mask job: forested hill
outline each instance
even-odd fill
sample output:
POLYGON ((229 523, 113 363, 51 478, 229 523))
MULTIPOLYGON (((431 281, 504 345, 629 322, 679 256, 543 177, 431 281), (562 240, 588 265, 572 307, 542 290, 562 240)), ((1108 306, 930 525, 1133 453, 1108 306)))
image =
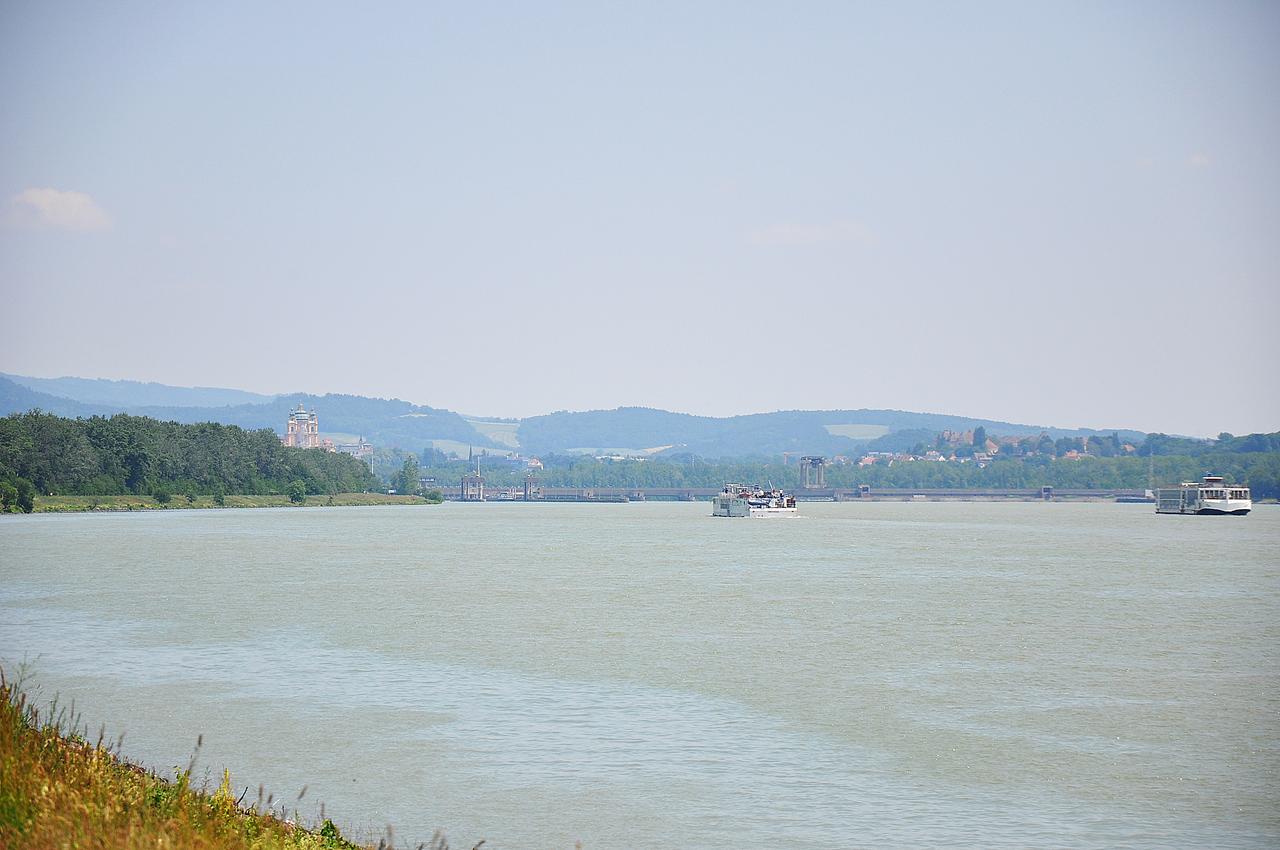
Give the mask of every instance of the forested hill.
POLYGON ((401 401, 349 395, 288 394, 253 403, 216 406, 189 404, 206 398, 239 398, 237 390, 168 387, 164 385, 68 378, 50 379, 0 377, 0 414, 39 409, 73 417, 126 413, 186 423, 210 422, 283 431, 288 413, 299 404, 318 412, 322 434, 365 438, 377 446, 418 452, 430 446, 466 453, 466 446, 501 450, 514 449, 533 456, 555 453, 610 453, 653 456, 694 455, 706 458, 777 458, 781 453, 849 455, 865 450, 905 451, 922 441, 930 443, 941 430, 965 431, 980 427, 1003 436, 1047 433, 1052 438, 1115 434, 1124 442, 1139 443, 1144 435, 1125 429, 1068 429, 941 414, 878 409, 785 411, 718 418, 636 407, 552 414, 504 421, 469 419, 451 411, 401 401), (161 406, 136 403, 145 399, 169 401, 161 406))
MULTIPOLYGON (((788 452, 843 454, 869 447, 885 450, 905 449, 922 439, 931 441, 938 431, 947 429, 963 431, 982 426, 995 433, 1014 435, 1047 433, 1055 437, 1113 433, 1089 429, 1063 429, 938 414, 872 409, 820 411, 785 411, 720 418, 690 415, 649 408, 632 408, 578 412, 560 412, 521 420, 518 434, 522 446, 533 454, 581 450, 618 448, 714 457, 768 456, 788 452)), ((1139 442, 1143 436, 1140 432, 1120 430, 1120 438, 1139 442)))
POLYGON ((0 377, 0 415, 24 412, 35 409, 70 417, 84 417, 104 414, 110 411, 108 407, 85 403, 69 398, 52 395, 28 388, 5 377, 0 377))
POLYGON ((301 403, 307 410, 316 409, 320 418, 322 432, 362 436, 376 444, 421 449, 433 440, 446 439, 487 447, 494 445, 459 415, 450 411, 415 405, 398 399, 379 399, 348 395, 323 395, 294 394, 279 397, 270 403, 217 408, 195 407, 145 407, 130 411, 148 417, 189 423, 212 421, 249 428, 266 428, 283 429, 289 413, 301 403))
POLYGON ((215 423, 183 424, 121 414, 107 418, 69 419, 46 413, 31 412, 0 417, 0 482, 16 487, 33 484, 41 493, 64 495, 107 495, 156 493, 237 494, 283 493, 296 480, 311 494, 359 492, 378 486, 366 464, 349 455, 283 446, 274 432, 265 429, 252 431, 215 423))
POLYGON ((78 401, 86 404, 122 408, 182 406, 187 407, 217 407, 247 404, 262 404, 274 400, 275 396, 228 388, 196 387, 179 387, 150 382, 123 380, 89 379, 75 377, 41 378, 0 373, 0 377, 37 392, 78 401))
POLYGON ((89 403, 33 390, 10 379, 0 377, 0 415, 37 409, 71 417, 106 416, 118 413, 128 413, 160 420, 186 423, 215 422, 251 429, 269 428, 282 432, 289 412, 300 404, 318 411, 323 433, 363 436, 377 445, 408 447, 417 451, 436 440, 451 440, 483 447, 495 447, 494 443, 456 413, 402 401, 333 394, 321 396, 298 394, 280 396, 264 403, 209 407, 179 405, 147 406, 89 403))

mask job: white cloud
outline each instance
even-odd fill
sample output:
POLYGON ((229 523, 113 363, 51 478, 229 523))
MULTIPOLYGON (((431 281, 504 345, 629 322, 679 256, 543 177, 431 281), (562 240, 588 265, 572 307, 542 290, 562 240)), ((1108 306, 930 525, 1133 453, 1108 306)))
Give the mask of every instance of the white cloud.
POLYGON ((44 188, 29 188, 12 197, 10 203, 11 217, 20 223, 76 231, 101 231, 109 228, 111 224, 110 218, 89 195, 81 192, 44 188))
POLYGON ((838 220, 825 223, 778 223, 752 233, 752 241, 758 244, 774 246, 808 246, 833 243, 861 243, 868 244, 874 242, 874 236, 867 227, 859 222, 851 220, 838 220))
POLYGON ((1192 167, 1199 168, 1208 167, 1211 163, 1211 158, 1206 154, 1202 152, 1197 152, 1188 157, 1187 164, 1192 167))

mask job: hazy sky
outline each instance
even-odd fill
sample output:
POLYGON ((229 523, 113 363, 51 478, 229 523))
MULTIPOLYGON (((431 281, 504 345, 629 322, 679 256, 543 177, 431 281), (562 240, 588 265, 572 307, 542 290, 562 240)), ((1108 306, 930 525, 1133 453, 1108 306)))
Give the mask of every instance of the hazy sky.
POLYGON ((476 414, 519 416, 564 409, 643 405, 715 415, 793 408, 892 407, 1068 426, 1124 427, 1198 434, 1280 429, 1276 334, 1280 319, 1280 3, 486 3, 426 4, 5 2, 0 7, 0 372, 155 380, 175 384, 392 396, 476 414))

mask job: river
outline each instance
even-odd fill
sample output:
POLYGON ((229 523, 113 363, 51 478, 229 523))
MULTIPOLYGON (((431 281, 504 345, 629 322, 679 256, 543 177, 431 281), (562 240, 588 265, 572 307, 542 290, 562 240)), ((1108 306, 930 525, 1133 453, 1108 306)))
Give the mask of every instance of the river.
POLYGON ((1246 518, 1157 516, 1149 505, 1042 503, 803 503, 796 519, 711 519, 706 503, 483 504, 10 516, 0 518, 0 658, 10 676, 25 661, 40 699, 74 700, 90 728, 125 734, 124 754, 166 773, 187 762, 201 734, 196 773, 215 784, 225 766, 253 801, 260 783, 308 821, 324 812, 356 837, 414 846, 440 827, 455 847, 574 848, 1055 847, 1273 847, 1280 839, 1280 508, 1262 507, 1246 518))

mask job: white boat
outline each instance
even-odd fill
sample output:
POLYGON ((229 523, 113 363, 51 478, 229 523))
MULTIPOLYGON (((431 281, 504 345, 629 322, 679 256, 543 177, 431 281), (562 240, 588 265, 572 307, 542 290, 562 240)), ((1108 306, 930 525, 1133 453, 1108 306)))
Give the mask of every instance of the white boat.
POLYGON ((1201 482, 1184 482, 1178 487, 1159 488, 1156 492, 1156 512, 1168 514, 1213 515, 1247 515, 1252 507, 1250 488, 1237 485, 1225 485, 1222 476, 1206 475, 1201 482))
POLYGON ((713 517, 753 517, 794 516, 797 512, 795 497, 776 489, 765 490, 758 487, 749 487, 738 484, 728 484, 713 500, 713 517))

